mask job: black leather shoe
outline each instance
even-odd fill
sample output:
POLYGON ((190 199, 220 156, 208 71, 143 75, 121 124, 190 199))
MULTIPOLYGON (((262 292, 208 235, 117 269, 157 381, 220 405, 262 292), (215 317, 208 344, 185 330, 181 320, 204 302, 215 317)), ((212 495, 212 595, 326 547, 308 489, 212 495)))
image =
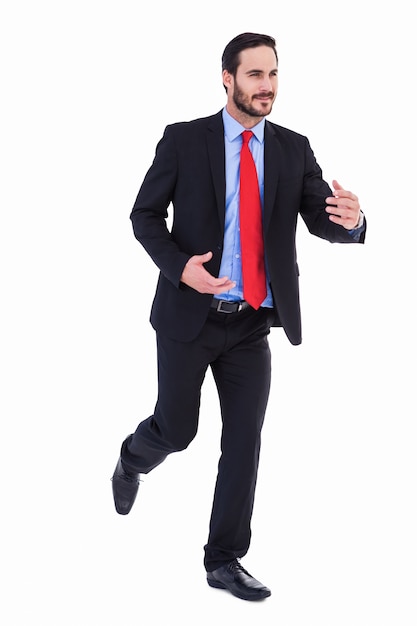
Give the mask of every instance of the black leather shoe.
POLYGON ((130 511, 136 499, 140 481, 139 474, 128 472, 122 466, 121 458, 120 457, 117 464, 112 479, 112 487, 115 506, 118 513, 122 515, 127 515, 130 511))
POLYGON ((271 591, 265 586, 253 577, 245 570, 237 559, 232 561, 211 572, 207 572, 207 582, 212 587, 224 589, 228 590, 235 596, 241 599, 254 601, 263 599, 271 595, 271 591))

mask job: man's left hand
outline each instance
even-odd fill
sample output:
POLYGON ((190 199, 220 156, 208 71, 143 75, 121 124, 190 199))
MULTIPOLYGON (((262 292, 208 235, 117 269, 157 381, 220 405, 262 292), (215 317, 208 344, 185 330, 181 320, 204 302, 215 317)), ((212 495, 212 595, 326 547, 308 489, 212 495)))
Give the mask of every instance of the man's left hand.
POLYGON ((359 202, 357 196, 351 192, 346 190, 334 179, 332 182, 334 189, 333 196, 326 198, 327 205, 326 210, 329 214, 329 220, 344 227, 345 229, 350 230, 356 228, 359 222, 360 210, 359 202))

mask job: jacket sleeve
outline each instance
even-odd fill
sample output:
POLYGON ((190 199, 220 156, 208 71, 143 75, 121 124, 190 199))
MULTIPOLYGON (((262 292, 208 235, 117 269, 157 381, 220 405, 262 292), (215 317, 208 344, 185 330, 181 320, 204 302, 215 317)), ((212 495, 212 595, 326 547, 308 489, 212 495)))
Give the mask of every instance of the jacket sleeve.
POLYGON ((178 287, 184 267, 191 255, 181 251, 174 240, 168 227, 168 208, 173 198, 176 186, 178 166, 177 155, 172 127, 168 126, 157 146, 154 160, 145 177, 139 191, 130 216, 135 236, 145 249, 165 277, 178 287))

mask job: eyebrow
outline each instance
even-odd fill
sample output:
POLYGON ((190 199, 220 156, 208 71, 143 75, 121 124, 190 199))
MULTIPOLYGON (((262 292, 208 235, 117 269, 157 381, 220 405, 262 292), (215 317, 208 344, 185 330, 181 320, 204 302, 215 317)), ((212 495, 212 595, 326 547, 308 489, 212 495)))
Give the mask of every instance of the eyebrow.
MULTIPOLYGON (((260 69, 253 68, 244 73, 247 74, 249 74, 255 72, 260 73, 264 73, 264 71, 260 69)), ((271 70, 270 71, 269 73, 273 72, 277 72, 278 71, 278 67, 276 67, 271 70)))

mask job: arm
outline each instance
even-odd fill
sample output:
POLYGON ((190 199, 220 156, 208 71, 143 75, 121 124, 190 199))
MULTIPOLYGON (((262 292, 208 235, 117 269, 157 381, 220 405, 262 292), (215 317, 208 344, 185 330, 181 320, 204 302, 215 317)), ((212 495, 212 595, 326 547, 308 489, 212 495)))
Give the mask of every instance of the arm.
POLYGON ((155 158, 143 181, 130 216, 135 236, 141 243, 165 277, 179 288, 183 283, 201 293, 219 294, 232 288, 236 285, 226 277, 218 278, 214 277, 204 266, 213 256, 211 250, 199 255, 191 255, 183 251, 177 243, 167 225, 168 209, 171 202, 175 203, 175 190, 177 185, 178 167, 178 160, 173 129, 168 126, 165 130, 163 137, 157 145, 155 158))
POLYGON ((184 267, 190 256, 182 252, 172 237, 167 225, 168 208, 174 196, 177 174, 177 159, 173 137, 168 126, 157 146, 154 160, 144 179, 139 191, 130 216, 135 236, 151 257, 160 270, 174 285, 178 286, 184 267))
POLYGON ((344 188, 335 180, 333 182, 334 192, 322 178, 322 172, 317 163, 307 140, 306 139, 305 158, 305 170, 303 192, 300 212, 310 232, 331 242, 350 243, 364 243, 366 228, 366 221, 360 209, 360 205, 357 196, 344 188))

